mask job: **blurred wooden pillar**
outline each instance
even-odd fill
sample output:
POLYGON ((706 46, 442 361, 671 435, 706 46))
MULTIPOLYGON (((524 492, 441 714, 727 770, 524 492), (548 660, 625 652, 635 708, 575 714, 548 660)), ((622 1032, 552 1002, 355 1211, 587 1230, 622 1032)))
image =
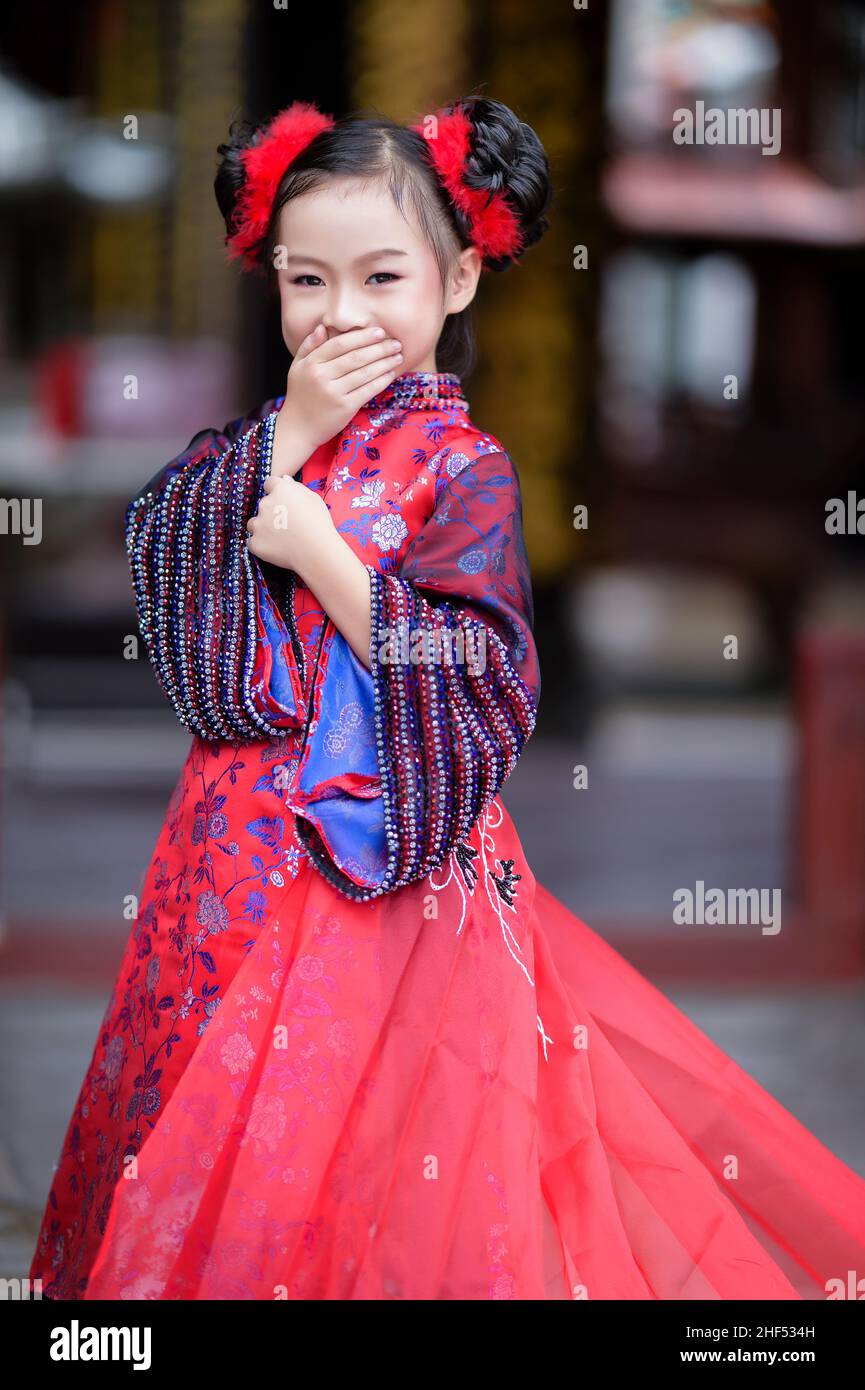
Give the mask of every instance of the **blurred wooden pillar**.
POLYGON ((488 0, 483 31, 483 91, 508 104, 536 130, 549 156, 554 190, 549 231, 517 268, 488 278, 479 328, 481 368, 472 403, 487 427, 512 449, 522 475, 526 534, 536 586, 559 581, 572 568, 581 534, 573 530, 573 505, 586 500, 584 489, 589 473, 591 403, 596 371, 598 261, 600 252, 598 192, 603 140, 602 112, 605 21, 602 5, 580 12, 569 6, 539 10, 521 0, 488 0), (588 269, 574 269, 574 246, 587 246, 588 269))
MULTIPOLYGON (((90 222, 83 218, 77 233, 77 253, 83 279, 90 287, 92 328, 97 332, 126 331, 158 331, 164 323, 166 308, 162 279, 167 252, 167 241, 160 207, 154 206, 123 208, 97 207, 90 222)), ((134 115, 144 124, 148 113, 164 110, 166 69, 165 10, 160 0, 130 0, 125 6, 103 0, 94 7, 93 98, 94 114, 120 131, 125 116, 134 115)))
POLYGON ((176 337, 215 335, 236 344, 239 322, 239 270, 227 262, 224 244, 224 227, 213 192, 217 144, 227 137, 230 121, 242 113, 242 89, 244 34, 247 6, 243 0, 178 0, 176 11, 176 49, 173 102, 177 123, 177 180, 172 212, 171 329, 176 337))
POLYGON ((137 116, 144 136, 149 113, 172 115, 176 126, 174 195, 160 204, 94 211, 92 234, 86 228, 79 255, 90 283, 93 327, 97 332, 120 331, 166 333, 180 338, 214 334, 235 341, 237 330, 238 273, 226 261, 223 243, 224 229, 213 195, 216 147, 241 107, 246 3, 242 0, 100 0, 94 9, 93 105, 97 116, 120 127, 124 116, 137 116))
POLYGON ((403 0, 366 0, 352 5, 348 12, 351 93, 351 108, 373 109, 403 124, 415 120, 417 112, 433 111, 436 106, 463 94, 471 80, 474 17, 478 7, 469 0, 440 0, 435 4, 408 4, 403 0))
POLYGON ((479 331, 481 372, 471 398, 476 417, 513 452, 521 475, 526 540, 531 564, 535 605, 535 635, 541 656, 542 686, 538 728, 541 732, 574 738, 584 725, 590 706, 590 683, 571 634, 567 578, 581 558, 591 532, 573 530, 574 506, 589 504, 589 527, 596 525, 598 512, 591 507, 596 454, 594 438, 594 393, 596 384, 600 272, 604 237, 599 189, 603 152, 607 6, 592 4, 584 11, 569 5, 539 9, 521 0, 486 0, 483 59, 484 91, 507 103, 537 131, 550 160, 554 192, 548 233, 517 268, 488 279, 479 331), (586 247, 587 268, 575 269, 575 250, 586 247))

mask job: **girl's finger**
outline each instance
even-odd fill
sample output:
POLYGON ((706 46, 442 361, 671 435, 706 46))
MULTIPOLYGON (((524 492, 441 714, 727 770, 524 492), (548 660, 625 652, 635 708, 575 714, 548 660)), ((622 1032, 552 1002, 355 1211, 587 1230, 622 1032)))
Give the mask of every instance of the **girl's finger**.
POLYGON ((349 392, 346 399, 353 404, 352 397, 357 397, 360 404, 383 390, 402 370, 402 363, 395 367, 372 379, 359 385, 355 390, 349 392))
POLYGON ((328 373, 333 381, 344 382, 348 380, 350 385, 352 377, 361 371, 374 372, 381 371, 385 365, 402 353, 402 345, 397 340, 388 337, 366 346, 354 349, 333 361, 328 373))
POLYGON ((304 358, 324 341, 323 335, 325 331, 322 324, 318 324, 302 341, 294 355, 294 360, 296 360, 304 358))
POLYGON ((378 327, 369 327, 361 329, 353 330, 338 335, 321 345, 317 355, 319 362, 331 361, 356 348, 373 344, 387 336, 384 330, 378 327))
POLYGON ((339 378, 340 386, 350 396, 360 390, 367 390, 374 381, 389 379, 405 370, 402 353, 398 352, 378 361, 366 365, 339 378))

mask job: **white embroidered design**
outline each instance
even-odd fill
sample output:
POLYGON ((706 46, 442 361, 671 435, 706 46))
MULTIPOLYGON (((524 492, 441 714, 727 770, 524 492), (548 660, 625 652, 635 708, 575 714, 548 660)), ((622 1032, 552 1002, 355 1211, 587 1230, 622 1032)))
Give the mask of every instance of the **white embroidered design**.
POLYGON ((539 1015, 537 1016, 538 1031, 541 1037, 544 1053, 544 1060, 549 1061, 546 1044, 555 1042, 549 1035, 548 1036, 545 1032, 544 1026, 539 1015))
MULTIPOLYGON (((501 824, 503 813, 501 802, 495 796, 476 822, 479 839, 482 874, 477 870, 472 871, 482 879, 490 904, 500 923, 502 935, 509 952, 525 975, 529 983, 534 987, 534 981, 521 958, 522 952, 510 925, 505 919, 503 908, 507 907, 510 913, 516 918, 517 910, 513 903, 504 901, 495 886, 495 878, 499 877, 490 866, 495 850, 495 840, 490 832, 501 824)), ((428 880, 434 891, 442 891, 450 882, 455 881, 460 892, 462 907, 456 934, 460 934, 465 923, 467 904, 464 877, 457 860, 460 850, 458 845, 439 869, 431 872, 428 880), (440 882, 434 882, 434 874, 447 870, 447 876, 440 882)))
MULTIPOLYGON (((460 842, 438 869, 432 871, 426 880, 434 891, 439 892, 454 882, 461 897, 461 910, 456 935, 460 934, 465 924, 467 909, 466 882, 474 874, 474 881, 469 891, 473 896, 476 880, 482 876, 485 890, 490 903, 499 920, 503 939, 508 950, 531 986, 535 988, 535 982, 521 957, 522 950, 510 925, 505 919, 504 907, 516 918, 517 912, 509 887, 512 878, 510 871, 513 860, 500 860, 495 861, 505 869, 504 876, 494 871, 490 866, 495 853, 495 841, 491 832, 502 823, 503 807, 498 797, 494 797, 475 824, 479 839, 480 870, 475 868, 470 857, 466 855, 465 842, 460 842)), ((555 1042, 546 1032, 540 1016, 536 1015, 537 1026, 542 1042, 544 1058, 548 1062, 547 1044, 555 1042)))
POLYGON ((408 529, 402 516, 397 513, 386 513, 374 522, 371 532, 372 539, 382 551, 391 550, 398 550, 408 535, 408 529))
POLYGON ((352 508, 377 508, 385 485, 384 480, 369 478, 362 481, 360 494, 352 499, 351 504, 352 508))

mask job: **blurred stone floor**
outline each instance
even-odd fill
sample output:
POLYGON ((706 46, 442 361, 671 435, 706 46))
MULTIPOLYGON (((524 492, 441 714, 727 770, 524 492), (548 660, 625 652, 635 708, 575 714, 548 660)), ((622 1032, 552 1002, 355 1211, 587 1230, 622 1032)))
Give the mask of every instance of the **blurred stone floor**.
MULTIPOLYGON (((158 716, 151 721, 42 721, 7 766, 2 805, 3 910, 6 921, 50 922, 56 931, 68 918, 70 962, 76 957, 75 924, 87 919, 106 956, 93 977, 64 983, 65 960, 53 960, 26 975, 3 979, 0 951, 0 1042, 5 1062, 0 1079, 0 1276, 26 1275, 52 1171, 107 1001, 111 978, 130 927, 120 914, 124 895, 135 891, 152 853, 172 787, 188 748, 188 736, 158 716)), ((670 914, 670 883, 787 884, 791 736, 785 711, 763 707, 693 711, 644 705, 619 707, 594 730, 588 747, 531 741, 504 795, 536 877, 585 921, 670 914), (571 771, 578 762, 589 765, 589 791, 574 791, 571 771)), ((865 982, 810 985, 776 991, 675 986, 652 980, 720 1046, 854 1170, 865 1176, 865 982)))

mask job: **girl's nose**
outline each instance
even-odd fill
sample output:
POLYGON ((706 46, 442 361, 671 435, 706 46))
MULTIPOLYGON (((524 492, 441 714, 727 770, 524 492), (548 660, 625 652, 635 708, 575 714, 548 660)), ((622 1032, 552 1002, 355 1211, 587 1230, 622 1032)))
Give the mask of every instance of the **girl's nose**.
POLYGON ((363 329, 369 326, 369 321, 356 318, 347 317, 336 320, 326 317, 322 321, 329 337, 358 329, 363 329))
POLYGON ((371 320, 368 314, 352 306, 348 301, 338 304, 332 304, 322 316, 322 323, 330 334, 342 333, 357 329, 362 329, 371 325, 371 320))

